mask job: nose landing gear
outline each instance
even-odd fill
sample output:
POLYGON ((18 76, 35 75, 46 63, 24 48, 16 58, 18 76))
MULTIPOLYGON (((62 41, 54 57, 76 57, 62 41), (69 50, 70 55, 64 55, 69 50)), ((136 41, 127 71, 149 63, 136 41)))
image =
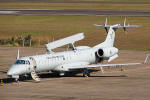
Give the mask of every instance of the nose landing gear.
POLYGON ((59 74, 60 76, 64 76, 65 74, 65 72, 60 72, 59 74))
POLYGON ((19 75, 12 75, 12 78, 14 78, 16 82, 19 82, 19 75))
POLYGON ((83 69, 83 77, 89 77, 90 75, 90 71, 89 73, 88 69, 83 69))

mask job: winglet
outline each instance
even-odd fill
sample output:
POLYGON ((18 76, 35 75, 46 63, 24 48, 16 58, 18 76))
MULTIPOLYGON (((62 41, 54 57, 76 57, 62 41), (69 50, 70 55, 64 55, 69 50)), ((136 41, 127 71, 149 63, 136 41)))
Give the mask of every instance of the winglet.
POLYGON ((101 72, 104 73, 104 70, 102 66, 100 66, 101 72))
POLYGON ((125 33, 127 33, 126 24, 126 17, 123 24, 123 29, 125 33))
POLYGON ((106 27, 107 25, 107 16, 105 22, 104 26, 106 27))
POLYGON ((145 64, 147 61, 150 54, 148 53, 145 59, 143 64, 145 64))
POLYGON ((122 28, 124 29, 125 33, 127 33, 127 28, 132 27, 138 27, 138 25, 126 25, 126 17, 123 23, 123 25, 117 24, 113 25, 109 25, 107 24, 108 20, 107 22, 107 18, 106 16, 106 20, 104 24, 105 25, 100 25, 94 24, 95 26, 100 27, 104 27, 107 33, 108 33, 108 29, 111 27, 115 29, 122 28))
POLYGON ((101 25, 93 24, 97 27, 104 27, 104 28, 108 34, 108 28, 110 28, 110 25, 107 25, 108 21, 107 20, 107 16, 104 24, 105 25, 101 25))

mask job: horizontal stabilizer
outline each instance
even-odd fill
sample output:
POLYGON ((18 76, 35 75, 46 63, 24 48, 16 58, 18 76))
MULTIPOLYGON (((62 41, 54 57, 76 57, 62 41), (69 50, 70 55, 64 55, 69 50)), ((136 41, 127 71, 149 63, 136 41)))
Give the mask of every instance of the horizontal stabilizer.
POLYGON ((63 46, 68 44, 72 44, 76 42, 77 41, 84 39, 84 33, 79 33, 74 35, 58 40, 57 40, 53 42, 51 42, 47 44, 45 44, 47 51, 51 51, 53 49, 63 46))
POLYGON ((104 28, 108 34, 108 30, 110 27, 114 29, 123 28, 124 31, 127 32, 127 28, 132 27, 140 27, 137 25, 126 25, 126 17, 123 23, 123 25, 118 24, 112 25, 108 25, 107 22, 107 17, 104 25, 101 25, 93 24, 97 27, 104 27, 104 28))
POLYGON ((118 57, 118 54, 117 54, 113 56, 108 59, 108 62, 110 62, 118 57))
POLYGON ((105 26, 106 25, 101 25, 93 24, 97 27, 104 27, 109 28, 110 26, 109 25, 105 26))

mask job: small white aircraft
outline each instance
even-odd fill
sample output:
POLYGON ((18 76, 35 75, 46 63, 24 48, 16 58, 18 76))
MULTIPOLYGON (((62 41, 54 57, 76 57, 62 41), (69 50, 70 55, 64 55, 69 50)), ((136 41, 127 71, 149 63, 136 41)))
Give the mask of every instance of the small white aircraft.
MULTIPOLYGON (((126 32, 126 28, 131 27, 138 27, 134 25, 127 25, 126 27, 126 18, 122 27, 120 24, 111 25, 107 25, 107 17, 104 25, 94 25, 98 27, 103 27, 105 28, 107 33, 108 33, 105 41, 93 47, 85 46, 79 46, 75 47, 74 44, 75 42, 83 39, 84 38, 84 34, 83 33, 79 33, 75 35, 65 38, 52 42, 49 43, 45 45, 47 50, 50 53, 45 54, 32 56, 22 57, 20 59, 19 54, 19 49, 17 58, 15 62, 10 68, 7 73, 7 75, 18 80, 20 75, 22 75, 31 74, 32 78, 36 81, 40 81, 40 79, 37 74, 38 73, 43 71, 47 71, 58 72, 61 76, 65 75, 66 72, 77 70, 82 70, 83 72, 83 76, 90 76, 90 73, 87 68, 100 67, 102 72, 103 72, 103 67, 110 66, 110 67, 121 66, 135 65, 139 64, 143 64, 144 63, 134 63, 114 64, 100 64, 103 60, 107 60, 109 62, 117 58, 118 56, 118 49, 113 46, 114 45, 115 33, 118 28, 123 28, 126 32), (56 53, 52 51, 54 49, 68 44, 72 44, 73 48, 71 51, 58 52, 56 53)), ((144 62, 145 63, 147 60, 148 56, 147 56, 144 62)))

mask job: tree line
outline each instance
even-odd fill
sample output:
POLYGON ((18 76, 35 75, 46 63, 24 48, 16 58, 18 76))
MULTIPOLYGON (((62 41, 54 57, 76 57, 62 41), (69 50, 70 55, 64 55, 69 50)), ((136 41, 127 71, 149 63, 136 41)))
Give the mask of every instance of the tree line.
POLYGON ((20 36, 16 38, 14 36, 10 38, 4 39, 5 38, 0 38, 0 45, 6 45, 19 46, 34 46, 39 44, 38 41, 34 40, 32 40, 32 35, 28 34, 30 35, 28 35, 24 37, 20 36))

